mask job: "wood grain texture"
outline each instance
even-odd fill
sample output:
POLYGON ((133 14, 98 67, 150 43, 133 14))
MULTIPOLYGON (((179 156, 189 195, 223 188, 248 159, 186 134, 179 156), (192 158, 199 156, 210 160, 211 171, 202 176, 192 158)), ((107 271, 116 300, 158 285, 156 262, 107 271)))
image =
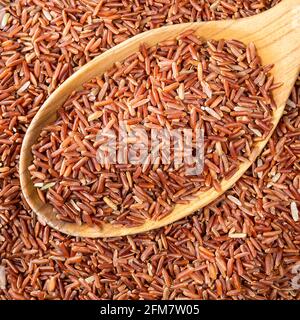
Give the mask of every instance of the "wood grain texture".
MULTIPOLYGON (((31 146, 36 142, 43 127, 56 119, 56 111, 65 101, 72 91, 77 90, 82 84, 103 73, 112 67, 115 62, 121 61, 138 50, 141 43, 145 43, 149 46, 153 46, 162 41, 176 38, 179 34, 188 29, 193 29, 198 36, 204 39, 237 39, 245 43, 254 42, 263 64, 276 64, 272 72, 276 81, 284 82, 283 86, 274 91, 273 95, 278 108, 274 114, 273 121, 275 129, 283 113, 286 102, 299 72, 300 62, 300 0, 284 0, 270 10, 255 16, 238 20, 230 20, 181 24, 168 26, 142 33, 122 43, 107 51, 84 66, 63 83, 47 100, 40 109, 32 121, 23 140, 20 158, 20 178, 23 195, 33 211, 52 227, 64 233, 75 236, 92 237, 113 237, 138 233, 161 227, 188 216, 197 210, 207 205, 221 195, 213 189, 200 193, 197 199, 186 205, 176 205, 171 213, 166 217, 158 221, 147 220, 142 226, 129 228, 111 224, 104 224, 101 228, 84 225, 80 226, 72 223, 67 223, 56 219, 52 204, 43 204, 39 198, 36 189, 33 185, 28 168, 32 161, 31 146)), ((238 172, 229 179, 221 181, 222 193, 229 189, 244 173, 250 166, 265 146, 272 133, 266 139, 257 143, 248 161, 241 164, 238 172)))

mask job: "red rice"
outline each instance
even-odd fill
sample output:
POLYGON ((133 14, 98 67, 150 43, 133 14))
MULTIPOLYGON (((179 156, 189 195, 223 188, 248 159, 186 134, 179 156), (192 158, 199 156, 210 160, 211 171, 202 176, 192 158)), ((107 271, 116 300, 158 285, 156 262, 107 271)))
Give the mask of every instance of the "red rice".
POLYGON ((294 289, 290 280, 296 275, 291 271, 299 262, 300 225, 292 217, 291 204, 294 200, 299 209, 299 197, 300 181, 299 175, 300 99, 300 77, 296 83, 286 107, 285 114, 260 158, 263 164, 269 163, 263 172, 255 172, 256 162, 235 186, 217 201, 190 217, 161 229, 135 236, 96 240, 68 237, 50 228, 30 210, 18 189, 6 197, 6 191, 18 185, 18 158, 23 135, 32 118, 49 93, 82 65, 108 48, 137 33, 169 23, 235 18, 256 14, 273 6, 280 1, 223 1, 239 8, 236 12, 227 9, 217 0, 201 1, 202 10, 198 11, 189 1, 152 1, 150 6, 141 1, 110 1, 97 8, 97 3, 81 1, 79 8, 66 8, 66 4, 60 1, 43 2, 43 9, 39 1, 14 1, 0 1, 0 111, 0 139, 6 143, 0 143, 0 168, 9 168, 0 173, 0 253, 1 265, 5 267, 6 289, 0 289, 0 299, 180 299, 184 298, 213 299, 252 299, 299 300, 299 290, 294 289), (215 257, 222 255, 226 263, 226 278, 217 270, 217 276, 215 280, 215 257), (74 256, 78 252, 83 253, 81 262, 74 265, 64 265, 66 258, 74 256), (29 263, 34 259, 49 259, 49 267, 40 266, 36 274, 37 265, 29 263), (181 282, 176 279, 176 274, 194 268, 188 279, 181 282), (61 34, 68 19, 73 21, 68 38, 63 39, 61 34), (48 32, 54 40, 48 38, 32 44, 31 39, 36 31, 35 39, 48 32), (155 247, 145 261, 141 261, 141 255, 150 244, 155 247), (245 239, 229 239, 229 231, 233 233, 248 233, 245 239), (287 198, 283 200, 268 190, 281 191, 283 185, 287 198), (17 91, 29 78, 32 83, 28 89, 18 95, 17 91), (22 55, 8 67, 5 62, 17 52, 22 55), (242 201, 242 206, 238 207, 228 199, 229 194, 242 201), (93 37, 97 40, 87 53, 84 49, 93 37), (265 265, 268 253, 273 257, 272 267, 265 265), (53 75, 60 61, 63 65, 54 80, 53 75), (118 29, 119 33, 113 35, 107 24, 118 29), (116 251, 119 263, 113 266, 113 257, 116 251), (264 234, 275 231, 283 231, 271 237, 264 234), (27 225, 27 234, 22 236, 23 226, 27 225), (4 24, 3 17, 6 13, 9 19, 4 24), (200 251, 201 246, 213 254, 200 251), (93 282, 87 281, 91 276, 95 277, 93 282), (170 280, 164 280, 167 271, 170 280), (246 251, 251 255, 239 256, 246 251), (102 44, 94 46, 100 38, 102 44), (271 274, 266 274, 266 266, 271 274))
MULTIPOLYGON (((39 193, 42 200, 48 199, 58 212, 57 217, 62 220, 80 223, 99 223, 103 221, 115 222, 127 225, 139 225, 147 218, 158 219, 164 217, 171 211, 175 203, 184 203, 193 198, 194 193, 213 187, 220 191, 220 181, 229 177, 235 171, 252 150, 253 143, 267 136, 271 128, 271 116, 274 105, 271 94, 265 87, 270 76, 263 71, 271 69, 259 65, 253 43, 246 47, 236 40, 202 42, 192 35, 190 31, 186 31, 179 39, 147 49, 143 45, 139 52, 129 57, 101 76, 83 85, 83 90, 72 94, 58 112, 58 118, 54 123, 43 130, 38 141, 32 148, 34 156, 33 164, 30 169, 35 186, 44 183, 39 193), (172 161, 168 166, 151 164, 146 160, 142 165, 97 165, 96 151, 106 140, 96 140, 97 130, 110 129, 118 130, 118 119, 126 119, 127 125, 145 128, 149 137, 153 128, 157 129, 200 128, 204 130, 205 145, 204 150, 205 161, 203 173, 198 176, 185 176, 186 165, 177 166, 172 161), (249 91, 243 79, 235 69, 247 70, 248 79, 256 93, 254 97, 249 91), (184 97, 180 102, 177 98, 177 88, 181 85, 184 97), (126 175, 134 173, 133 184, 129 186, 126 175), (245 105, 242 112, 236 111, 237 105, 245 105), (105 84, 105 91, 100 100, 97 94, 103 90, 105 84), (257 70, 262 70, 259 74, 263 79, 256 80, 257 70), (211 73, 217 73, 213 80, 209 81, 211 73), (223 112, 219 106, 225 106, 229 111, 223 112), (86 154, 88 145, 92 153, 86 154), (248 61, 244 60, 249 50, 248 61), (226 127, 226 132, 218 129, 226 127), (98 192, 101 179, 101 192, 98 192), (134 79, 133 85, 128 79, 134 79), (259 130, 259 137, 254 133, 259 130), (251 108, 245 107, 248 102, 251 108), (78 184, 75 190, 74 183, 78 184), (224 87, 227 82, 226 92, 224 87)), ((232 197, 237 205, 241 205, 238 199, 232 197)), ((162 160, 164 150, 158 155, 162 160)))

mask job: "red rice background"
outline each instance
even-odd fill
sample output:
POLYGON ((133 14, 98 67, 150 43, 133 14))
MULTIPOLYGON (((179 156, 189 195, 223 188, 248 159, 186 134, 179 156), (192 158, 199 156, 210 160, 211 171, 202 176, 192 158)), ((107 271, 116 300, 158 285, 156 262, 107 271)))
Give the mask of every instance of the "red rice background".
POLYGON ((22 198, 19 182, 18 161, 22 139, 31 120, 42 103, 55 88, 82 65, 105 50, 137 33, 169 23, 216 19, 237 18, 258 13, 274 5, 279 1, 199 1, 195 0, 177 1, 159 0, 131 1, 53 0, 49 2, 39 0, 13 1, 8 5, 6 1, 0 0, 0 266, 0 299, 221 299, 300 299, 299 291, 292 288, 291 279, 295 276, 291 269, 299 262, 300 225, 294 208, 300 205, 300 139, 300 77, 294 87, 283 117, 275 133, 257 162, 237 184, 217 201, 193 216, 156 231, 129 237, 93 240, 68 237, 51 229, 32 212, 22 198))

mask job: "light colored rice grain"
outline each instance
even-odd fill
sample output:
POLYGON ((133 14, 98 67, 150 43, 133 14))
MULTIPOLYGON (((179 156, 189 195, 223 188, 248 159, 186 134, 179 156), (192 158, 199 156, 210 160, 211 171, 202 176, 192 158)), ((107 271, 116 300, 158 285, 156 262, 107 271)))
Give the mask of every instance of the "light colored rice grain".
POLYGON ((4 29, 6 26, 10 17, 10 12, 9 14, 8 12, 4 14, 1 21, 0 26, 1 29, 4 29))
POLYGON ((242 205, 241 201, 237 198, 231 195, 228 195, 227 197, 230 201, 234 203, 238 206, 242 206, 242 205))
POLYGON ((7 283, 6 278, 6 272, 5 267, 1 265, 0 268, 0 289, 5 290, 6 288, 7 283))
POLYGON ((245 233, 229 233, 228 236, 230 238, 236 239, 241 238, 246 238, 247 236, 247 234, 245 233))
POLYGON ((104 202, 111 208, 114 210, 117 210, 118 208, 116 204, 107 197, 103 197, 104 202))
POLYGON ((299 213, 298 208, 296 202, 292 201, 290 205, 291 213, 292 217, 295 222, 298 222, 299 220, 299 213))

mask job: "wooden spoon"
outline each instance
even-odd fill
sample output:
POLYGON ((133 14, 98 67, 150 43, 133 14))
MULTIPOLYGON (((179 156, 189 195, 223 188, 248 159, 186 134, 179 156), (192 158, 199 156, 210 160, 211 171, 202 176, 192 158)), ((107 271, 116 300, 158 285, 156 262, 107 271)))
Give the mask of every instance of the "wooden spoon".
POLYGON ((167 26, 142 33, 122 43, 107 51, 82 67, 67 80, 54 92, 50 96, 33 119, 24 138, 20 158, 20 178, 23 195, 31 208, 38 216, 50 226, 62 232, 73 236, 94 237, 112 237, 121 236, 143 232, 164 226, 183 218, 212 202, 235 183, 253 163, 268 141, 280 119, 283 113, 285 105, 299 72, 300 62, 300 0, 284 0, 273 8, 256 16, 237 20, 230 20, 179 24, 167 26), (61 221, 56 218, 56 214, 50 203, 43 204, 32 182, 28 168, 32 163, 31 147, 37 140, 43 128, 56 119, 58 110, 73 91, 79 89, 81 85, 102 74, 113 66, 115 62, 123 60, 133 53, 138 51, 141 43, 146 43, 147 46, 153 46, 160 42, 176 38, 180 33, 192 28, 199 37, 206 39, 237 39, 246 44, 253 42, 256 46, 263 64, 276 64, 272 72, 276 81, 283 82, 283 86, 273 92, 277 108, 273 116, 274 128, 266 139, 256 144, 248 160, 240 165, 239 170, 230 179, 221 181, 222 192, 217 192, 213 188, 205 192, 201 192, 196 199, 185 205, 177 204, 169 215, 159 221, 147 220, 143 225, 136 227, 128 227, 106 223, 101 227, 75 224, 61 221))

